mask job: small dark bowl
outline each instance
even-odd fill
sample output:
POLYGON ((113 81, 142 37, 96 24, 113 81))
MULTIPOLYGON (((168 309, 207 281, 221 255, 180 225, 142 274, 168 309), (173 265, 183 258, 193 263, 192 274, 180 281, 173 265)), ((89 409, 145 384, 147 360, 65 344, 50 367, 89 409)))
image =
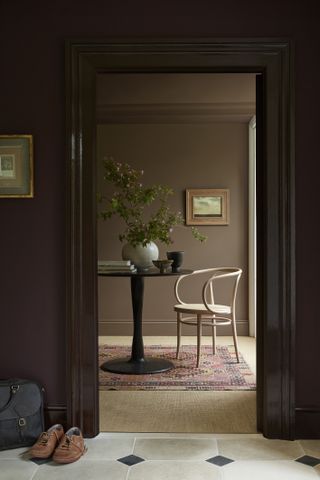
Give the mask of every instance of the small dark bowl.
POLYGON ((164 273, 169 267, 171 267, 173 260, 169 259, 166 259, 162 260, 153 260, 153 264, 160 270, 160 273, 164 273))

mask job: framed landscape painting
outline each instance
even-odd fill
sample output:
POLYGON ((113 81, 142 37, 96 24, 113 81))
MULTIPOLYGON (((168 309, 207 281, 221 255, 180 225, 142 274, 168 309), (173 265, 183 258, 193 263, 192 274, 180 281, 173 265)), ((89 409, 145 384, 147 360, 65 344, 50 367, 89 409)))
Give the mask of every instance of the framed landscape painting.
POLYGON ((33 198, 33 139, 32 135, 0 135, 0 198, 33 198))
POLYGON ((230 194, 228 189, 186 189, 186 225, 229 225, 230 194))

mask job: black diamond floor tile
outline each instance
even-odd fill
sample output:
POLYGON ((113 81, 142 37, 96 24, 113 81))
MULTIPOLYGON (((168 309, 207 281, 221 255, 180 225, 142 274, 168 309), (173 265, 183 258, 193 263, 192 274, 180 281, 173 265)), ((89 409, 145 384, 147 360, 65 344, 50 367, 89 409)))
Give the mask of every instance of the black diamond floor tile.
POLYGON ((320 458, 318 458, 314 457, 306 455, 301 457, 295 460, 298 462, 312 467, 313 467, 319 464, 320 464, 320 458))
POLYGON ((216 456, 206 460, 206 461, 210 463, 221 467, 228 464, 233 462, 234 460, 228 458, 220 455, 219 455, 217 456, 216 456))
POLYGON ((39 465, 41 465, 47 463, 51 461, 51 458, 41 459, 42 458, 38 458, 32 457, 34 458, 30 458, 30 462, 31 461, 36 464, 39 465))
POLYGON ((118 461, 128 466, 132 466, 144 461, 144 459, 140 457, 133 455, 128 455, 130 456, 123 457, 117 460, 118 461))

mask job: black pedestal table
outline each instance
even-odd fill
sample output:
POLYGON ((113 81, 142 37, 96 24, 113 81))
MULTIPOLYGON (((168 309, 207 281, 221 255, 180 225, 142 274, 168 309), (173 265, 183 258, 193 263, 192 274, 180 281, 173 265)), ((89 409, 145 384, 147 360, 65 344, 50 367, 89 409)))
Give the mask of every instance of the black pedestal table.
POLYGON ((134 273, 130 272, 99 272, 97 275, 107 277, 130 277, 131 281, 131 290, 133 317, 134 327, 131 356, 130 358, 120 358, 107 361, 99 367, 105 371, 109 371, 114 373, 127 374, 139 374, 158 373, 170 370, 174 366, 172 362, 164 359, 156 358, 149 358, 144 356, 144 349, 142 329, 142 317, 144 289, 144 277, 164 277, 179 276, 192 273, 192 270, 181 270, 177 272, 168 271, 160 274, 159 270, 150 269, 146 271, 139 271, 134 273))

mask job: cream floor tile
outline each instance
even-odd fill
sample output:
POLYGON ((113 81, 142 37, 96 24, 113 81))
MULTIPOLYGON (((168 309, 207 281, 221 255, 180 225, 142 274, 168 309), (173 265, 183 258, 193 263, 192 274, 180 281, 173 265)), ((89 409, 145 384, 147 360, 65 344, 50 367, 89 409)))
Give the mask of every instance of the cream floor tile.
POLYGON ((59 465, 52 463, 40 466, 32 480, 104 480, 108 479, 113 480, 126 480, 127 477, 128 467, 120 462, 114 461, 108 461, 98 460, 90 461, 82 459, 74 463, 65 465, 59 465))
POLYGON ((32 462, 27 462, 16 459, 9 460, 1 458, 0 473, 0 480, 31 480, 35 471, 37 470, 38 466, 32 462))
POLYGON ((314 469, 317 473, 319 478, 320 476, 320 464, 316 466, 315 465, 314 469))
POLYGON ((295 442, 282 440, 269 440, 261 438, 262 439, 251 439, 239 441, 235 440, 218 440, 218 448, 219 454, 234 460, 245 460, 249 459, 262 460, 284 460, 295 459, 304 455, 303 449, 296 440, 295 442))
POLYGON ((0 460, 5 459, 20 459, 26 457, 26 453, 28 452, 28 447, 24 447, 24 448, 11 449, 2 451, 0 451, 0 460))
POLYGON ((165 461, 146 461, 132 467, 129 472, 128 480, 223 480, 222 473, 219 468, 206 462, 201 461, 197 462, 165 461))
POLYGON ((85 458, 87 460, 101 459, 102 460, 116 460, 125 456, 132 454, 135 440, 134 438, 104 438, 100 434, 98 436, 92 439, 86 439, 85 442, 88 448, 85 458))
POLYGON ((320 458, 320 440, 300 440, 299 442, 301 445, 306 455, 312 456, 318 458, 320 458))
POLYGON ((217 445, 217 441, 214 439, 174 439, 170 438, 156 439, 149 439, 137 438, 134 449, 134 454, 148 460, 205 460, 218 454, 217 445))
POLYGON ((313 468, 294 461, 261 461, 250 460, 246 461, 239 461, 231 463, 223 467, 223 480, 246 480, 250 479, 269 480, 306 480, 318 478, 316 471, 313 468))

